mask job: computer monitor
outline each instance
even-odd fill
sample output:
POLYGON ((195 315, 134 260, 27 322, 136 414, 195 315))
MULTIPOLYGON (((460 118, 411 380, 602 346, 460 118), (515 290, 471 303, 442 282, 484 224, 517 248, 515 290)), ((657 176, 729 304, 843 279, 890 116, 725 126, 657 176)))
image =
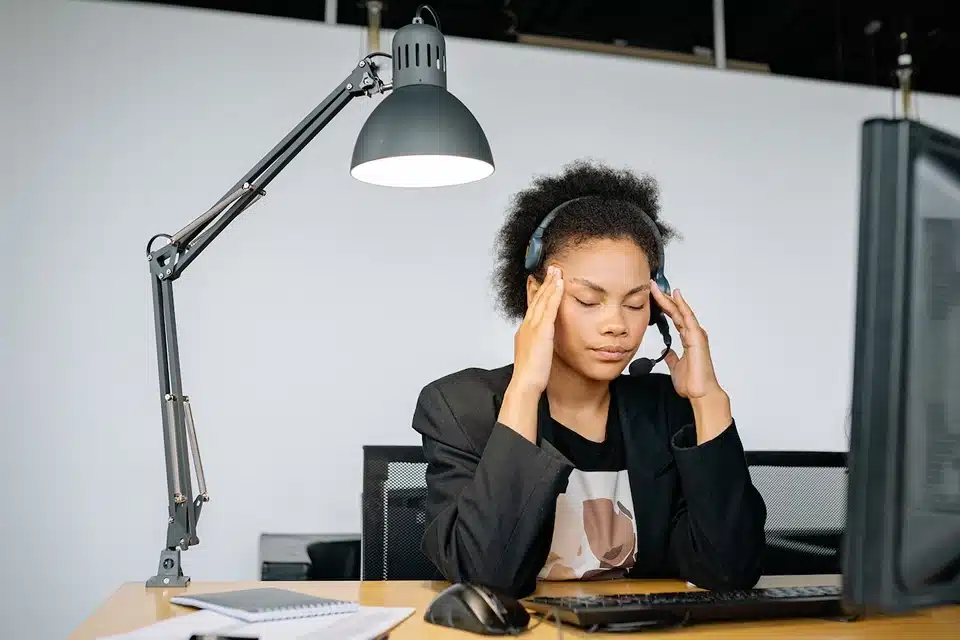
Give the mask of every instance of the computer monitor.
POLYGON ((860 219, 856 292, 856 318, 846 531, 843 558, 843 596, 846 607, 860 613, 905 611, 960 601, 960 142, 958 138, 915 121, 872 119, 862 125, 860 219))

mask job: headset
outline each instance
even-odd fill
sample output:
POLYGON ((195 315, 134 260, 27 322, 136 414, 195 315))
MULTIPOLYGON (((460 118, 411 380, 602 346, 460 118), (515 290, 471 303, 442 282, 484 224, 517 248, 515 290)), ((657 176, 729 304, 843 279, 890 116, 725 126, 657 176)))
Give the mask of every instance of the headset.
MULTIPOLYGON (((598 199, 598 196, 582 196, 565 201, 551 210, 534 231, 527 245, 524 261, 525 268, 528 273, 535 273, 540 267, 544 257, 544 248, 543 237, 546 230, 559 213, 573 203, 587 199, 598 199)), ((663 360, 670 349, 672 341, 666 316, 651 295, 649 303, 651 310, 648 324, 657 326, 665 344, 664 350, 657 359, 641 358, 632 362, 629 368, 630 375, 645 375, 650 373, 654 365, 663 360)), ((657 269, 653 279, 660 291, 669 296, 671 291, 670 285, 664 273, 665 257, 663 240, 655 221, 637 205, 626 201, 617 201, 618 204, 625 206, 636 212, 648 227, 654 237, 657 249, 657 269)))

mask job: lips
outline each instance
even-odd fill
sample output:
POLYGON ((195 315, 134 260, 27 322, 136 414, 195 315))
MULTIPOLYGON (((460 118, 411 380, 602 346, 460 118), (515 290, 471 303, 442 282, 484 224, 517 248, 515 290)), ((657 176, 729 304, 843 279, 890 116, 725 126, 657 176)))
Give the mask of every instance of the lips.
POLYGON ((629 352, 621 347, 613 346, 607 346, 599 348, 593 350, 601 360, 613 362, 621 360, 625 358, 629 352))

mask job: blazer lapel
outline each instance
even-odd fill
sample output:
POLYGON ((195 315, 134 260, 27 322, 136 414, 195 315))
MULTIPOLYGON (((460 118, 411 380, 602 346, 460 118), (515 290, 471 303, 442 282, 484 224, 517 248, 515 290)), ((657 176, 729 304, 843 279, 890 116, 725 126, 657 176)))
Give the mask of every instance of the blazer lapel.
POLYGON ((673 457, 667 445, 666 438, 658 430, 653 419, 661 407, 653 406, 655 399, 647 394, 638 394, 634 388, 635 384, 625 385, 621 376, 615 383, 618 387, 615 397, 620 420, 635 517, 637 525, 637 559, 631 575, 655 577, 654 571, 662 565, 667 550, 671 496, 670 479, 672 474, 665 473, 673 462, 673 457))
POLYGON ((550 445, 554 438, 553 423, 550 416, 550 410, 548 397, 546 393, 542 393, 538 405, 538 426, 537 445, 542 448, 546 445, 550 445))

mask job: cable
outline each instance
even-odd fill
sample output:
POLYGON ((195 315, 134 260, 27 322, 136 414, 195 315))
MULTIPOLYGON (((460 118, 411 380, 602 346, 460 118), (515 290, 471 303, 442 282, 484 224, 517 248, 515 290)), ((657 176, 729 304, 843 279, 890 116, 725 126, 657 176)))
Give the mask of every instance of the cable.
POLYGON ((557 630, 557 636, 558 640, 562 640, 563 634, 558 608, 552 607, 550 612, 540 617, 538 614, 536 623, 522 630, 524 632, 534 629, 552 616, 555 622, 557 630))
POLYGON ((427 10, 431 15, 437 29, 442 32, 442 29, 437 15, 433 8, 426 4, 419 4, 416 10, 416 17, 420 19, 420 15, 423 10, 427 10))
MULTIPOLYGON (((378 69, 378 65, 372 61, 376 58, 386 58, 392 60, 392 55, 384 52, 379 51, 375 51, 366 55, 364 58, 369 64, 371 69, 375 74, 378 69)), ((378 76, 377 79, 381 86, 382 87, 384 83, 378 76)))
POLYGON ((158 233, 153 236, 150 239, 147 243, 146 251, 146 255, 149 256, 152 252, 152 245, 154 241, 158 238, 163 237, 169 239, 167 240, 172 240, 172 236, 168 234, 164 233, 158 233))
POLYGON ((598 632, 632 633, 654 630, 663 630, 674 629, 687 626, 690 621, 691 612, 687 610, 682 617, 678 616, 656 620, 619 623, 597 624, 591 626, 586 629, 588 633, 598 632))

